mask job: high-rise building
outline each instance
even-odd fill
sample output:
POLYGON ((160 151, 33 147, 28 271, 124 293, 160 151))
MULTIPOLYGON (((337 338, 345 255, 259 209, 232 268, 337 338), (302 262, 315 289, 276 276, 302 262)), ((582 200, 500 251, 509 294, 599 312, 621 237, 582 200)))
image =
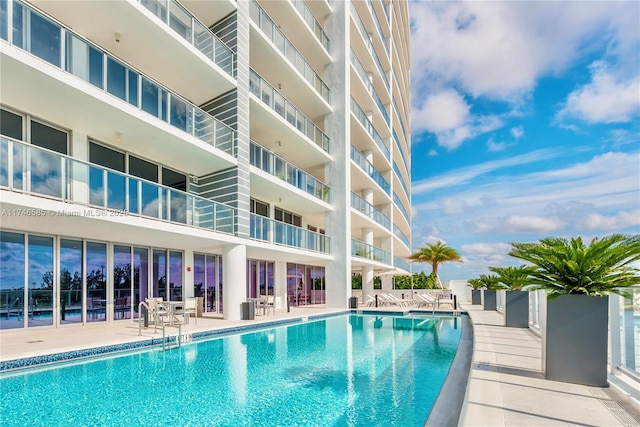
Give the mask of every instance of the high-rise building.
POLYGON ((409 270, 406 258, 410 253, 410 107, 408 3, 403 0, 250 0, 122 0, 114 1, 0 0, 0 211, 0 329, 121 321, 138 317, 139 303, 152 296, 174 301, 201 296, 205 312, 223 313, 225 319, 239 319, 241 302, 261 294, 275 295, 275 306, 313 304, 347 308, 353 274, 362 274, 364 295, 372 294, 374 273, 392 269, 409 270))

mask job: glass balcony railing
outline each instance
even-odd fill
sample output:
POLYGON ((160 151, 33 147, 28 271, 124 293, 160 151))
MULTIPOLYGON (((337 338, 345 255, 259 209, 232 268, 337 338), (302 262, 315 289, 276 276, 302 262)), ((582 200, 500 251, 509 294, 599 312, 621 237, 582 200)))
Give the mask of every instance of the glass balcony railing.
POLYGON ((307 26, 309 27, 328 53, 330 53, 330 42, 328 37, 305 2, 304 0, 290 0, 294 6, 298 11, 302 17, 307 26))
POLYGON ((362 109, 357 103, 354 98, 351 98, 351 108, 352 112, 363 126, 367 132, 373 139, 376 144, 384 154, 386 159, 390 161, 390 154, 389 149, 382 139, 372 123, 362 109))
POLYGON ((351 250, 351 255, 354 256, 371 260, 379 262, 385 264, 391 264, 391 254, 376 247, 354 239, 352 239, 351 242, 352 243, 351 250))
POLYGON ((330 253, 330 239, 328 236, 265 217, 251 213, 250 220, 250 238, 257 240, 317 252, 326 253, 330 253))
POLYGON ((403 175, 401 174, 396 162, 395 163, 395 159, 393 162, 393 166, 394 170, 397 175, 407 197, 409 200, 409 192, 406 185, 404 181, 403 175))
POLYGON ((390 185, 382 176, 377 170, 364 156, 353 144, 351 147, 351 159, 369 176, 376 182, 385 193, 390 195, 390 185))
POLYGON ((399 142, 399 140, 396 132, 393 128, 392 132, 395 143, 397 148, 399 152, 405 168, 410 174, 410 170, 406 161, 406 159, 403 151, 399 142))
POLYGON ((384 80, 385 86, 388 90, 390 86, 388 79, 377 54, 374 47, 370 37, 360 17, 352 3, 351 6, 351 15, 352 15, 361 35, 365 41, 368 50, 372 56, 377 67, 379 72, 384 80))
POLYGON ((111 211, 116 216, 133 215, 176 223, 229 234, 234 234, 234 208, 191 194, 120 172, 102 167, 16 140, 0 137, 0 186, 32 195, 58 199, 80 205, 95 207, 106 210, 93 212, 80 210, 59 212, 46 212, 42 215, 109 216, 111 211))
POLYGON ((410 219, 408 218, 410 218, 404 206, 399 198, 395 192, 393 194, 393 198, 394 202, 404 216, 408 223, 411 224, 410 219))
POLYGON ((231 49, 224 44, 221 40, 187 10, 175 0, 138 0, 142 5, 183 38, 201 52, 210 60, 222 68, 230 76, 234 77, 234 55, 231 49))
POLYGON ((380 23, 373 7, 372 1, 370 0, 366 0, 366 4, 372 16, 380 37, 383 45, 387 54, 388 57, 389 53, 389 47, 387 44, 387 40, 384 35, 384 33, 382 30, 380 23))
POLYGON ((374 99, 379 110, 383 116, 387 124, 390 125, 390 118, 388 113, 378 94, 369 78, 367 73, 357 56, 353 50, 351 50, 351 60, 354 67, 356 71, 365 85, 368 91, 374 99))
POLYGON ((12 4, 12 16, 8 22, 13 22, 12 35, 12 44, 77 77, 135 107, 231 155, 235 155, 235 132, 230 128, 204 111, 138 72, 96 46, 46 18, 34 10, 17 1, 12 4))
POLYGON ((406 244, 406 246, 410 248, 411 247, 410 244, 408 237, 397 227, 398 226, 394 224, 394 235, 397 237, 406 244))
POLYGON ((250 164, 288 183, 325 202, 330 203, 330 188, 326 185, 304 171, 294 166, 255 142, 251 140, 250 159, 250 164))
POLYGON ((390 25, 390 15, 388 9, 389 6, 390 8, 390 4, 385 4, 384 0, 380 3, 382 3, 382 8, 385 14, 385 16, 388 24, 389 23, 390 25))
POLYGON ((369 203, 363 198, 355 193, 352 192, 351 197, 351 206, 355 209, 362 213, 366 216, 372 219, 390 231, 391 224, 391 220, 373 205, 369 203))
POLYGON ((398 122, 400 123, 400 127, 403 134, 405 140, 408 144, 408 141, 405 129, 404 122, 402 116, 401 116, 396 102, 395 99, 392 99, 393 106, 397 117, 398 117, 398 122))
POLYGON ((250 5, 250 17, 266 36, 281 52, 287 59, 304 77, 327 102, 330 103, 330 91, 328 87, 290 41, 286 37, 264 10, 259 6, 257 2, 252 1, 250 5))
POLYGON ((394 267, 396 267, 402 269, 406 271, 410 271, 410 265, 407 261, 403 259, 398 257, 394 257, 394 267))
POLYGON ((251 69, 250 74, 249 86, 250 92, 260 99, 274 111, 311 140, 328 153, 330 152, 330 141, 329 137, 290 102, 285 98, 257 73, 251 69))

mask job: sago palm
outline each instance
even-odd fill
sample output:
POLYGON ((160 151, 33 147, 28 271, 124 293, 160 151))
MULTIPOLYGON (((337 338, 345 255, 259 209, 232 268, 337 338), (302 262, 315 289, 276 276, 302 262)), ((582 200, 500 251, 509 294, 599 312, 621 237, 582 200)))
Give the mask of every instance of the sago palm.
POLYGON ((568 240, 561 238, 545 238, 536 243, 512 243, 512 249, 509 254, 514 257, 527 261, 536 268, 529 276, 530 284, 527 289, 546 289, 549 300, 563 294, 584 294, 592 296, 600 296, 612 293, 623 294, 622 288, 640 284, 640 270, 632 265, 640 260, 640 235, 629 236, 620 234, 615 234, 606 237, 593 239, 587 246, 580 237, 568 240))
POLYGON ((450 247, 445 243, 439 241, 434 243, 427 243, 427 246, 419 249, 419 251, 411 255, 408 259, 417 262, 422 262, 431 264, 432 272, 436 279, 436 281, 442 288, 442 284, 438 275, 438 266, 446 262, 462 262, 462 257, 456 250, 450 247))
POLYGON ((507 267, 489 267, 489 270, 496 274, 498 282, 507 290, 521 290, 528 282, 530 274, 535 271, 535 267, 524 265, 516 267, 511 266, 507 267))

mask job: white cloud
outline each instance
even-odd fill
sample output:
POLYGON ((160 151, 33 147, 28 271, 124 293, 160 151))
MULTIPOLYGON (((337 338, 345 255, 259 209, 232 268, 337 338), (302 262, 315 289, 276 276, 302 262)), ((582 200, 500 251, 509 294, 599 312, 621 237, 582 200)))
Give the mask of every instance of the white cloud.
POLYGON ((442 175, 412 183, 412 193, 414 196, 443 188, 450 189, 455 186, 467 184, 476 178, 501 169, 516 166, 520 166, 555 158, 561 155, 563 150, 557 149, 544 149, 536 150, 532 152, 497 160, 493 160, 467 167, 451 170, 442 175))
POLYGON ((467 205, 465 201, 457 198, 450 198, 448 197, 443 200, 444 206, 444 214, 459 214, 465 212, 467 208, 467 205))
POLYGON ((635 226, 640 226, 640 210, 633 210, 631 211, 625 211, 612 215, 604 215, 597 213, 593 213, 589 215, 582 221, 581 228, 588 230, 611 230, 613 231, 635 226))
POLYGON ((431 149, 428 154, 430 157, 437 156, 438 154, 437 150, 431 149))
POLYGON ((514 145, 513 143, 509 143, 502 141, 495 141, 492 136, 487 142, 487 147, 488 151, 493 152, 499 152, 504 150, 508 147, 514 145))
POLYGON ((511 128, 510 132, 512 136, 516 141, 523 137, 524 133, 524 129, 522 126, 519 126, 511 128))
POLYGON ((597 123, 619 123, 628 122, 640 114, 640 76, 625 80, 621 80, 610 71, 607 65, 601 62, 597 62, 591 65, 592 81, 570 93, 564 106, 558 113, 556 117, 561 123, 570 118, 575 118, 590 124, 597 123))
POLYGON ((436 134, 438 144, 450 150, 459 147, 464 140, 472 138, 484 133, 489 132, 502 126, 502 121, 495 115, 483 116, 473 116, 469 113, 471 107, 460 93, 451 88, 440 92, 429 95, 423 103, 412 111, 412 127, 414 132, 428 131, 436 134))

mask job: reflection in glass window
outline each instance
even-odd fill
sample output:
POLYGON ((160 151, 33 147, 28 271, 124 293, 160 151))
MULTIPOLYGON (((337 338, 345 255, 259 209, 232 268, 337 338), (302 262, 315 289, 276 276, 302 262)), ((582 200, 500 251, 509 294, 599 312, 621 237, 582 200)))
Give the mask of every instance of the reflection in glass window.
POLYGON ((159 297, 166 301, 168 300, 167 295, 167 270, 166 251, 155 249, 153 251, 153 290, 152 297, 159 297))
POLYGON ((61 28, 34 12, 30 11, 30 52, 42 59, 58 67, 61 67, 61 28))
POLYGON ((183 278, 182 274, 183 266, 182 252, 170 251, 169 256, 170 289, 171 301, 183 301, 183 278))
POLYGON ((53 269, 53 238, 51 237, 30 235, 28 239, 28 278, 27 276, 28 289, 27 314, 29 327, 51 325, 53 324, 53 286, 54 282, 53 269))
POLYGON ((114 298, 113 315, 114 319, 131 319, 131 247, 119 245, 115 245, 113 256, 113 276, 114 298))
POLYGON ((20 233, 4 232, 0 232, 0 270, 0 309, 3 313, 0 317, 0 329, 22 328, 24 325, 24 318, 25 304, 24 299, 25 277, 24 273, 25 257, 25 242, 24 235, 20 233))
POLYGON ((82 245, 82 241, 78 240, 60 239, 60 263, 59 278, 60 324, 78 323, 82 323, 82 308, 83 294, 82 283, 83 279, 82 264, 83 252, 82 245))
POLYGON ((142 103, 141 108, 145 111, 151 114, 156 117, 159 117, 159 90, 158 86, 150 81, 143 77, 142 78, 142 103))
POLYGON ((119 62, 108 56, 107 61, 107 91, 121 99, 126 101, 127 90, 126 81, 126 68, 119 62))
POLYGON ((133 290, 134 296, 133 301, 134 317, 138 318, 138 311, 139 303, 145 300, 148 296, 149 263, 148 258, 148 249, 144 248, 139 248, 135 247, 133 251, 133 290))
POLYGON ((86 285, 87 289, 86 298, 86 322, 106 321, 106 305, 107 307, 106 290, 107 247, 105 243, 94 242, 87 242, 86 247, 87 254, 86 257, 86 285))

